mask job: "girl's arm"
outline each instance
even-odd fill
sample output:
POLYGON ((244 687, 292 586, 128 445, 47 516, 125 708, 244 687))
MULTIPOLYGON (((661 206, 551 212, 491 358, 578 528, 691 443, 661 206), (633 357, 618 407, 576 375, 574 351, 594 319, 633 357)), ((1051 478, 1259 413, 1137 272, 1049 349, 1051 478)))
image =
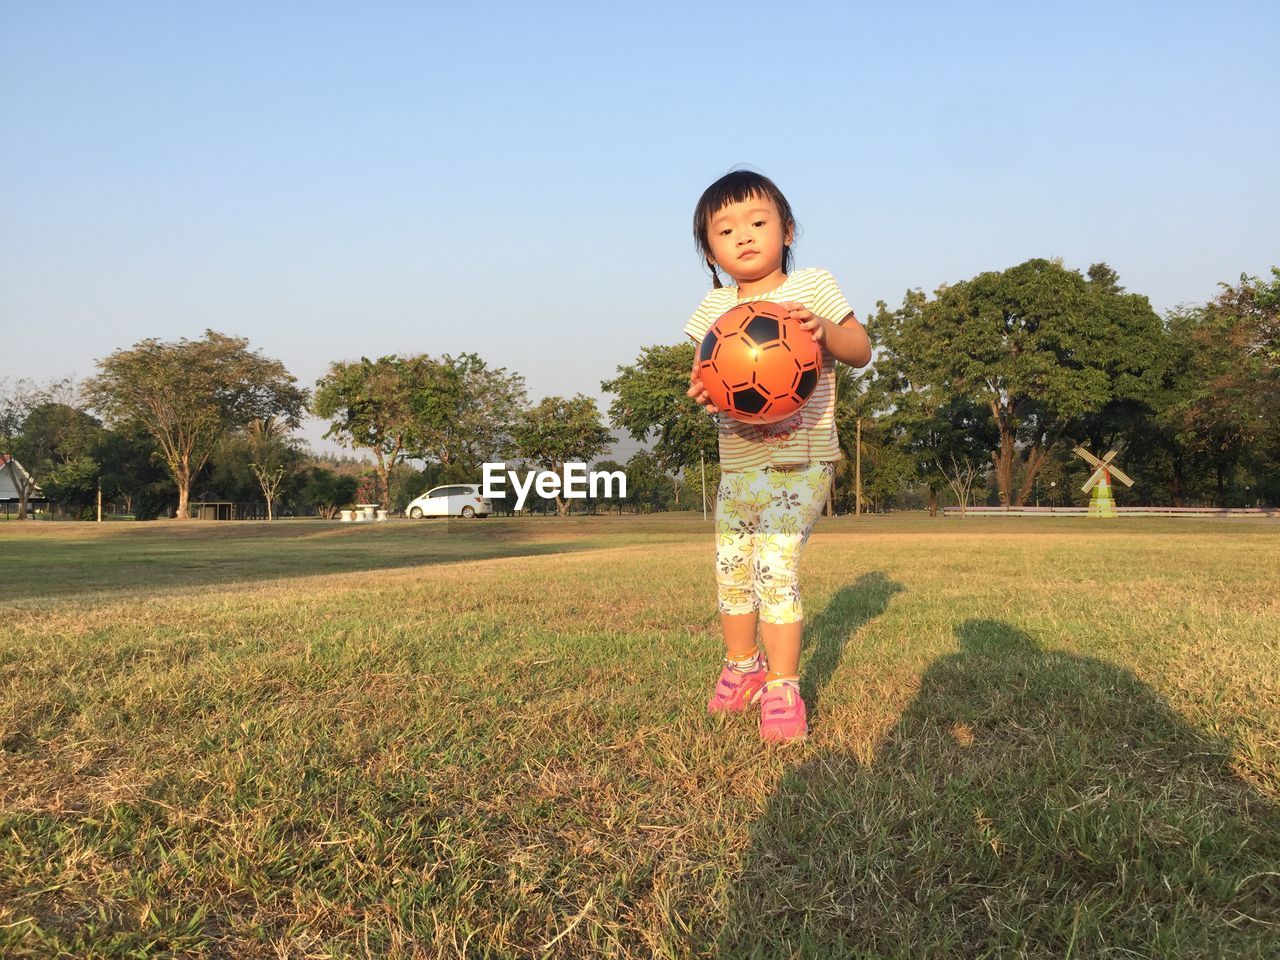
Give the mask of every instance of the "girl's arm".
POLYGON ((801 303, 785 303, 792 318, 798 320, 800 327, 811 333, 814 340, 836 359, 852 367, 859 368, 866 366, 871 361, 872 351, 866 330, 851 311, 839 324, 815 315, 801 303))
POLYGON ((855 368, 865 367, 872 359, 872 350, 866 330, 851 311, 840 324, 821 319, 821 324, 825 326, 825 335, 815 335, 815 340, 827 350, 833 357, 855 368))

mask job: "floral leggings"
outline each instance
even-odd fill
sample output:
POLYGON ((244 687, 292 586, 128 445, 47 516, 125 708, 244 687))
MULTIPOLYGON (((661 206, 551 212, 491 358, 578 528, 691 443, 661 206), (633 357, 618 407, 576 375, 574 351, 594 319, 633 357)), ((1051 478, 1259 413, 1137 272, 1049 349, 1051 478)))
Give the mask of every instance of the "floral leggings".
POLYGON ((798 584, 799 558, 825 503, 835 467, 829 462, 767 466, 722 475, 717 495, 716 518, 717 550, 716 575, 720 613, 745 615, 757 610, 762 621, 775 624, 792 623, 804 618, 798 584))

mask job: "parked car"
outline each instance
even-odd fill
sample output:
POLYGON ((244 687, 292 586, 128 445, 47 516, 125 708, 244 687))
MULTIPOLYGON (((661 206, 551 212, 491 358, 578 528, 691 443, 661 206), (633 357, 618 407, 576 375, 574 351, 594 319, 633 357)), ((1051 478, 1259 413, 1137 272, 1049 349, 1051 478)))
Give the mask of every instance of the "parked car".
POLYGON ((493 509, 491 500, 482 495, 480 484, 453 484, 433 488, 409 503, 405 510, 405 515, 413 519, 418 519, 430 516, 457 516, 465 518, 490 516, 493 509))

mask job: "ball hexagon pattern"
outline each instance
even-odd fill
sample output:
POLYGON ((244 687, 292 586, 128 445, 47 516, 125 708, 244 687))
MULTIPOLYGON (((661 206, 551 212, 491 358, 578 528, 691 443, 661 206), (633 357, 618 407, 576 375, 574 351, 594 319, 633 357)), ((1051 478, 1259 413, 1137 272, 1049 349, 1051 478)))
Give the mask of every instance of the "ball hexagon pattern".
POLYGON ((758 424, 774 423, 786 419, 803 406, 816 387, 822 362, 821 349, 803 329, 776 302, 760 301, 739 304, 718 318, 704 337, 698 352, 700 376, 710 398, 716 407, 741 421, 758 424))

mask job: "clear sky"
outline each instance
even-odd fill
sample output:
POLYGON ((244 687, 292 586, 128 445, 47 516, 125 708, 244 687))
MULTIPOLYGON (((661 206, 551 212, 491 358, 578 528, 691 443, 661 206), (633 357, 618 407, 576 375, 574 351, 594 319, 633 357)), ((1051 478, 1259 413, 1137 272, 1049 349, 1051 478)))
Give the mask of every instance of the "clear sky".
POLYGON ((93 374, 96 359, 145 337, 199 337, 206 327, 245 337, 311 386, 333 360, 396 353, 475 353, 525 376, 531 399, 581 391, 604 399, 598 385, 650 344, 678 342, 684 322, 709 285, 689 233, 693 205, 705 185, 739 164, 768 173, 788 196, 801 226, 796 263, 831 269, 860 315, 916 286, 928 289, 1039 256, 1059 256, 1075 269, 1103 259, 1159 310, 1212 297, 1218 283, 1280 264, 1280 3, 919 4, 685 3, 166 3, 0 1, 0 376, 45 379, 93 374))

